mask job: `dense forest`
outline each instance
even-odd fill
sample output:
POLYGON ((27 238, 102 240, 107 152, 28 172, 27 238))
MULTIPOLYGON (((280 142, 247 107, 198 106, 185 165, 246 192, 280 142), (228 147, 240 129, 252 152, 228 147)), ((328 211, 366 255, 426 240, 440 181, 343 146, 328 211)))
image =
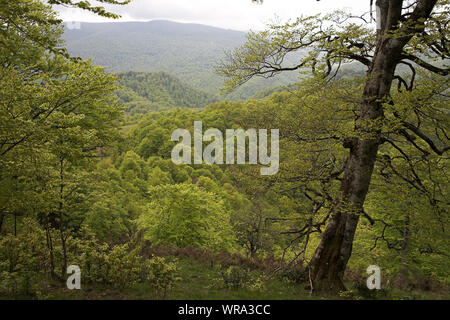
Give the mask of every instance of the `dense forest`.
POLYGON ((128 115, 144 114, 153 111, 161 111, 176 108, 202 108, 218 99, 214 96, 200 91, 187 85, 176 78, 164 72, 148 73, 140 72, 117 73, 119 79, 118 84, 122 87, 117 92, 118 99, 124 106, 128 115))
MULTIPOLYGON (((71 29, 66 26, 65 31, 62 36, 71 55, 93 60, 96 65, 105 66, 109 72, 126 72, 130 71, 145 72, 154 72, 165 71, 197 89, 216 96, 225 81, 213 71, 218 61, 224 57, 224 51, 238 47, 246 41, 246 33, 238 31, 221 29, 203 25, 160 20, 155 20, 147 22, 93 23, 82 23, 82 29, 71 29)), ((297 81, 299 72, 293 71, 277 75, 274 79, 253 79, 238 89, 225 95, 226 99, 237 100, 245 100, 257 92, 274 86, 285 85, 297 81)), ((286 59, 292 61, 300 54, 294 53, 286 59)))
MULTIPOLYGON (((249 33, 246 38, 241 33, 194 25, 185 28, 186 35, 193 31, 195 38, 184 36, 175 49, 169 40, 163 47, 150 46, 160 62, 170 64, 171 55, 186 54, 216 69, 217 74, 198 74, 202 64, 186 64, 185 75, 153 66, 144 68, 137 53, 134 60, 109 52, 115 59, 101 63, 80 59, 74 48, 97 50, 104 60, 111 45, 128 57, 135 55, 131 29, 159 44, 180 32, 175 23, 155 22, 152 30, 134 28, 134 23, 91 25, 68 32, 50 5, 37 0, 6 0, 0 6, 0 299, 421 299, 449 299, 450 271, 448 150, 449 146, 449 76, 448 25, 449 1, 400 1, 400 9, 383 7, 382 18, 397 16, 394 22, 383 21, 386 32, 352 22, 344 12, 299 18, 295 23, 271 26, 267 31, 249 33), (170 155, 177 142, 170 138, 175 129, 184 128, 194 135, 194 121, 201 121, 204 129, 279 129, 279 171, 273 175, 260 175, 261 164, 175 164, 170 155), (228 50, 223 59, 211 60, 220 50, 211 43, 214 54, 205 58, 191 50, 218 37, 229 37, 228 50), (381 290, 369 290, 366 284, 368 265, 381 267, 381 290), (286 74, 296 73, 296 82, 270 79, 262 86, 244 87, 252 78, 286 74), (81 290, 69 290, 67 283, 69 265, 81 269, 81 290), (217 93, 221 75, 225 94, 241 86, 242 102, 217 93), (398 48, 387 63, 376 55, 398 48)), ((78 7, 113 19, 113 14, 85 4, 78 7)))

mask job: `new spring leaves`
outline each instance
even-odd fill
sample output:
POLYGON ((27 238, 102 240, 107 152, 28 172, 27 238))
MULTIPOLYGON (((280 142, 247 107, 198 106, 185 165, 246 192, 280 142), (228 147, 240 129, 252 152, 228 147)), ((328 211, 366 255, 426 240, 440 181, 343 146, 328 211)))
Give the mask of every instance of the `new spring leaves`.
MULTIPOLYGON (((261 175, 272 175, 277 173, 279 168, 279 129, 270 129, 270 155, 269 157, 268 138, 268 129, 259 129, 258 132, 254 129, 249 129, 245 131, 242 129, 225 129, 225 163, 224 160, 224 138, 223 134, 219 129, 213 128, 207 129, 203 134, 203 128, 202 121, 194 121, 193 164, 202 164, 203 162, 207 164, 235 164, 235 159, 237 164, 246 164, 246 142, 248 138, 248 164, 258 164, 259 157, 259 164, 269 167, 262 167, 260 170, 261 175), (203 149, 203 142, 211 142, 212 142, 203 149)), ((171 156, 172 160, 175 164, 191 164, 192 160, 192 144, 191 133, 186 129, 179 128, 172 133, 171 140, 179 142, 172 150, 171 156)))

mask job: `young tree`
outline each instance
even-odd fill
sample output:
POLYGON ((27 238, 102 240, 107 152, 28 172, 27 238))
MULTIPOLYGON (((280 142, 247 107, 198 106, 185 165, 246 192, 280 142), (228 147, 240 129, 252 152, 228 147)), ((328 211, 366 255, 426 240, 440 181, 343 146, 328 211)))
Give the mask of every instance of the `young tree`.
MULTIPOLYGON (((352 15, 341 12, 321 16, 301 17, 294 22, 279 26, 272 25, 269 30, 257 33, 250 33, 246 44, 228 55, 227 59, 218 66, 218 72, 228 78, 226 89, 231 90, 255 76, 270 77, 280 72, 307 68, 321 76, 333 78, 343 63, 358 62, 367 69, 366 77, 358 107, 354 112, 354 136, 343 140, 343 146, 348 149, 348 155, 342 172, 340 192, 337 198, 329 221, 310 263, 312 282, 315 290, 325 289, 337 292, 345 288, 342 279, 351 254, 354 236, 368 191, 375 162, 380 145, 384 142, 381 131, 385 117, 385 104, 396 104, 390 95, 392 83, 397 80, 399 89, 413 90, 417 66, 445 77, 449 72, 449 66, 432 64, 434 59, 448 60, 450 54, 448 48, 448 18, 449 2, 445 0, 376 0, 376 34, 366 26, 354 23, 352 15), (285 65, 285 58, 291 53, 302 49, 302 57, 297 65, 285 65), (411 70, 409 80, 395 72, 401 64, 411 70)), ((416 139, 422 140, 430 151, 441 155, 450 150, 448 146, 438 147, 430 137, 421 130, 420 126, 402 121, 403 129, 400 133, 412 143, 416 139)), ((369 22, 362 16, 357 18, 369 22)))
POLYGON ((223 200, 216 194, 205 191, 193 184, 178 184, 174 185, 163 185, 149 188, 149 202, 147 212, 142 213, 137 220, 138 228, 144 231, 146 238, 155 243, 168 243, 183 247, 190 245, 195 247, 206 248, 217 251, 224 250, 230 250, 234 245, 234 238, 230 222, 230 213, 226 208, 223 200))
POLYGON ((53 257, 53 247, 57 243, 52 231, 56 229, 63 248, 62 278, 67 267, 67 254, 66 241, 80 223, 78 216, 85 202, 87 177, 94 161, 118 135, 117 122, 122 112, 114 97, 116 78, 88 62, 68 60, 59 47, 62 28, 51 9, 38 0, 6 1, 0 8, 0 41, 3 45, 0 50, 0 178, 2 193, 0 200, 0 232, 6 218, 14 216, 14 235, 16 235, 16 217, 26 215, 37 217, 47 232, 47 243, 51 260, 51 273, 55 276, 55 265, 53 257))

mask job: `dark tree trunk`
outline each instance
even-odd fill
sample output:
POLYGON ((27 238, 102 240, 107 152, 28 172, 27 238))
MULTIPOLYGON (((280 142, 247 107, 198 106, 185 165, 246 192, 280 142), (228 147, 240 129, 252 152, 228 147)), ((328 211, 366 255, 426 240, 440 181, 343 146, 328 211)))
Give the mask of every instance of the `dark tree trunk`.
POLYGON ((403 229, 403 237, 401 247, 401 252, 402 272, 403 275, 406 279, 408 276, 408 269, 407 250, 409 241, 410 225, 410 217, 409 213, 406 213, 403 229))
MULTIPOLYGON (((337 292, 345 289, 343 278, 346 267, 352 251, 352 245, 360 214, 363 212, 363 206, 370 184, 372 174, 379 146, 381 142, 379 130, 369 128, 363 121, 383 119, 382 101, 385 101, 390 91, 396 65, 400 61, 403 48, 410 40, 414 32, 419 32, 421 27, 416 25, 414 30, 405 29, 406 34, 396 37, 388 36, 388 32, 395 31, 401 18, 403 0, 378 0, 376 4, 379 8, 379 26, 375 51, 364 88, 358 116, 355 128, 360 136, 344 143, 344 147, 349 148, 349 153, 346 163, 339 197, 329 222, 322 236, 321 241, 310 262, 311 278, 313 285, 313 290, 337 292)), ((421 18, 428 18, 437 0, 419 0, 415 12, 411 17, 416 23, 421 18)))
POLYGON ((50 231, 48 223, 46 225, 46 234, 47 246, 49 250, 50 266, 50 274, 53 279, 55 279, 56 278, 55 269, 53 246, 53 241, 51 235, 51 231, 50 231))
POLYGON ((2 231, 2 229, 3 223, 5 215, 3 212, 0 212, 0 235, 2 231))
POLYGON ((67 257, 66 238, 64 234, 65 228, 64 215, 63 211, 64 203, 64 158, 60 158, 60 190, 59 213, 59 226, 60 238, 62 246, 63 254, 63 264, 61 272, 61 279, 64 279, 66 273, 67 267, 67 257))

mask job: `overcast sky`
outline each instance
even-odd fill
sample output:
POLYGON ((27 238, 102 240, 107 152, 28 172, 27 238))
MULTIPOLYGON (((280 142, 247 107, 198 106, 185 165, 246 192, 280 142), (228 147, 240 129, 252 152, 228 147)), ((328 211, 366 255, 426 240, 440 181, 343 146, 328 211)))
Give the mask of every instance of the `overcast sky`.
MULTIPOLYGON (((204 24, 229 29, 241 30, 243 31, 264 29, 265 23, 278 19, 283 22, 290 18, 294 18, 302 14, 308 15, 345 8, 350 10, 355 14, 369 11, 369 0, 322 0, 318 2, 314 0, 265 0, 262 5, 253 4, 251 0, 132 0, 132 3, 125 6, 104 6, 113 12, 122 15, 121 21, 147 21, 157 19, 173 20, 179 22, 187 22, 204 24)), ((92 22, 115 21, 108 19, 104 19, 83 10, 59 7, 55 7, 64 21, 77 21, 92 22)), ((97 5, 96 1, 90 2, 97 5)))

